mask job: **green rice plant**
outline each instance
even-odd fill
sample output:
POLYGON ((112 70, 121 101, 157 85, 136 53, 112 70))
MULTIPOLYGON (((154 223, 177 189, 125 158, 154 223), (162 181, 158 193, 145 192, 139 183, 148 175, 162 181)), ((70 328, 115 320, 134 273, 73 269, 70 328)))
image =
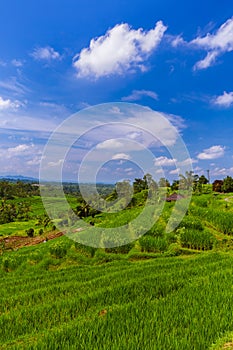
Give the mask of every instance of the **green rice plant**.
POLYGON ((177 228, 182 228, 189 229, 200 230, 200 231, 204 229, 204 227, 202 221, 197 217, 192 216, 188 215, 186 216, 185 216, 179 224, 177 228))
POLYGON ((180 236, 180 240, 182 247, 183 247, 200 250, 210 250, 213 248, 215 240, 216 240, 214 236, 208 231, 206 230, 202 231, 191 229, 186 229, 181 231, 180 236))
POLYGON ((92 258, 93 256, 94 258, 95 253, 97 249, 97 248, 90 246, 85 245, 78 242, 75 242, 75 249, 80 253, 87 256, 92 258))
POLYGON ((139 242, 141 249, 142 252, 155 252, 153 253, 159 252, 163 252, 168 249, 166 248, 168 247, 167 240, 164 238, 158 237, 154 237, 147 235, 143 236, 139 239, 139 242))
MULTIPOLYGON (((233 301, 232 288, 228 288, 233 284, 232 267, 233 259, 230 254, 207 253, 187 259, 172 257, 161 258, 162 254, 138 253, 145 258, 141 261, 112 260, 107 264, 88 266, 71 266, 58 270, 44 269, 35 269, 22 273, 14 272, 10 273, 0 272, 0 349, 24 350, 93 349, 113 350, 124 349, 166 350, 209 349, 227 334, 225 343, 231 340, 230 336, 233 328, 233 301), (151 255, 157 259, 144 260, 151 255)), ((117 254, 106 254, 102 249, 101 253, 106 257, 116 259, 117 254)), ((60 263, 55 258, 54 263, 60 263)))
POLYGON ((109 253, 122 254, 128 254, 132 248, 133 248, 135 243, 134 242, 130 242, 130 243, 123 245, 110 248, 105 248, 105 252, 109 253))
POLYGON ((222 211, 214 209, 206 209, 202 208, 198 207, 200 208, 192 208, 192 214, 201 218, 215 228, 225 234, 232 235, 233 233, 233 213, 231 212, 222 211))
POLYGON ((68 249, 66 244, 63 242, 57 242, 53 244, 50 247, 50 254, 56 258, 58 259, 63 258, 66 256, 67 252, 68 249))

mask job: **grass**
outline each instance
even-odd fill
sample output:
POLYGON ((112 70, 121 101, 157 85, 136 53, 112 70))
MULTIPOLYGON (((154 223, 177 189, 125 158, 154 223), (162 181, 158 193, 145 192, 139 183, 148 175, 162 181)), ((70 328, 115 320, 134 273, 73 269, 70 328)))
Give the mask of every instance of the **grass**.
POLYGON ((35 227, 36 221, 37 220, 28 220, 30 221, 25 221, 13 222, 5 224, 0 225, 0 236, 7 236, 11 235, 24 236, 26 235, 25 232, 28 229, 32 227, 35 227))

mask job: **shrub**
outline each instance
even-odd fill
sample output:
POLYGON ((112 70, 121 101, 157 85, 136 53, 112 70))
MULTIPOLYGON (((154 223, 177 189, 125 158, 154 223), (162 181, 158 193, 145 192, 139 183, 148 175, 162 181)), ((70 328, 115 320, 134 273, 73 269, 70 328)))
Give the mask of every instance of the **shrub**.
POLYGON ((42 227, 41 230, 40 228, 38 232, 40 236, 41 235, 42 235, 44 231, 43 231, 42 227))
POLYGON ((75 242, 75 247, 77 251, 86 256, 90 257, 94 257, 95 253, 97 249, 97 248, 90 246, 85 245, 78 242, 75 242))
POLYGON ((182 252, 180 245, 177 243, 174 243, 170 244, 170 245, 167 252, 166 251, 166 256, 172 257, 173 256, 177 256, 181 254, 182 252))
POLYGON ((50 254, 56 258, 63 258, 67 253, 67 247, 64 243, 60 242, 56 243, 50 246, 50 254))
POLYGON ((15 258, 13 257, 7 256, 2 259, 2 267, 4 271, 9 272, 16 269, 21 263, 20 259, 15 258))
POLYGON ((109 253, 124 254, 128 254, 130 251, 134 246, 134 242, 132 242, 121 246, 109 248, 105 248, 105 252, 109 253))
POLYGON ((30 228, 26 230, 26 235, 27 233, 28 237, 33 237, 34 235, 34 229, 32 228, 30 228))

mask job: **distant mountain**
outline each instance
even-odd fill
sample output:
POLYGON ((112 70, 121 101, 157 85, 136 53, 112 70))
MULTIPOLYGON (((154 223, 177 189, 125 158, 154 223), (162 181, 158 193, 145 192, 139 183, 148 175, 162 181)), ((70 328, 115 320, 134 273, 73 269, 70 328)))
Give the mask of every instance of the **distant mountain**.
POLYGON ((24 176, 20 175, 2 175, 1 177, 0 175, 0 179, 8 180, 12 181, 16 181, 31 182, 39 182, 39 180, 37 178, 24 176))

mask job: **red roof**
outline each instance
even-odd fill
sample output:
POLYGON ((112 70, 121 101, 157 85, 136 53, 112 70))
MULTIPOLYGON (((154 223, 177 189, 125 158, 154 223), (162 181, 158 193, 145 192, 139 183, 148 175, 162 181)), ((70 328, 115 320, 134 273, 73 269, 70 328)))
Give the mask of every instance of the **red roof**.
POLYGON ((174 193, 172 194, 166 198, 166 201, 169 202, 179 200, 185 198, 181 195, 176 193, 174 193))

